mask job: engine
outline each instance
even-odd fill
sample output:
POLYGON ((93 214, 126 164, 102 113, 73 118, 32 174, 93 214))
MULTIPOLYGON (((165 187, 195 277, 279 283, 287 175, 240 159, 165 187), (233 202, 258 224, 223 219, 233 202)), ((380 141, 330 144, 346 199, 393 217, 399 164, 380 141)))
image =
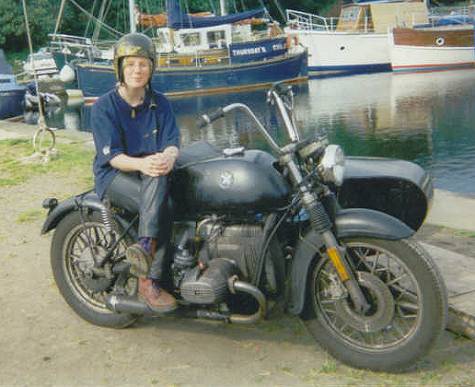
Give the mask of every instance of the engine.
POLYGON ((228 225, 222 222, 215 217, 210 217, 201 222, 193 232, 189 229, 184 232, 180 242, 177 247, 172 266, 172 275, 175 287, 179 289, 183 299, 191 303, 202 304, 216 304, 222 302, 229 293, 230 279, 237 276, 240 280, 251 282, 255 276, 264 238, 263 226, 242 224, 236 225, 228 225))

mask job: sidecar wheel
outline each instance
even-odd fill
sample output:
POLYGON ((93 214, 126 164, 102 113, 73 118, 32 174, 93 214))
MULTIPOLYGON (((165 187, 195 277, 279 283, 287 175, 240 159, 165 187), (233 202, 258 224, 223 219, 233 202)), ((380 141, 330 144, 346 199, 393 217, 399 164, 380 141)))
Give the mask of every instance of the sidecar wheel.
POLYGON ((310 275, 307 302, 307 319, 305 324, 318 343, 336 358, 351 366, 379 371, 400 371, 414 365, 416 361, 428 352, 446 326, 447 314, 447 294, 441 276, 432 260, 418 244, 411 240, 391 241, 366 238, 342 240, 355 267, 358 281, 371 307, 364 315, 355 311, 344 290, 336 279, 336 273, 328 259, 323 258, 316 262, 310 275))
MULTIPOLYGON (((87 267, 93 264, 91 253, 91 248, 98 254, 105 253, 105 247, 110 241, 106 235, 104 226, 98 213, 84 214, 86 229, 82 226, 79 212, 75 211, 63 218, 56 228, 52 241, 51 252, 51 264, 54 278, 60 292, 68 304, 80 317, 93 324, 106 327, 117 328, 124 328, 134 323, 138 317, 130 314, 115 313, 106 307, 105 296, 114 288, 114 280, 105 277, 92 279, 85 274, 87 267)), ((136 290, 136 282, 135 278, 130 278, 127 283, 128 293, 133 294, 136 290)), ((113 259, 119 257, 125 250, 125 243, 118 246, 113 259)))

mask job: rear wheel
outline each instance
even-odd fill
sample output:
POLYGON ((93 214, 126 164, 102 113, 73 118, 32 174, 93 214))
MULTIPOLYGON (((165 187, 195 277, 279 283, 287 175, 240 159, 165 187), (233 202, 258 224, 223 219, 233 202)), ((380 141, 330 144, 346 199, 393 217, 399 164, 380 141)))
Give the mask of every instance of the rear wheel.
MULTIPOLYGON (((128 314, 116 313, 106 307, 105 297, 112 292, 130 295, 135 294, 137 285, 134 277, 127 278, 123 281, 118 281, 118 275, 103 275, 95 273, 91 270, 94 266, 94 260, 105 256, 114 239, 117 235, 108 233, 97 212, 83 215, 85 222, 83 226, 79 211, 74 211, 61 220, 57 227, 52 241, 51 254, 51 265, 56 283, 62 295, 71 308, 81 317, 91 323, 101 326, 117 328, 124 328, 135 322, 136 316, 128 314)), ((113 253, 112 262, 116 264, 124 259, 126 244, 120 243, 113 253)))
POLYGON ((355 310, 330 261, 323 258, 316 263, 310 276, 307 303, 310 319, 305 321, 308 328, 317 341, 335 357, 352 366, 381 371, 398 371, 413 365, 415 361, 427 353, 445 327, 447 315, 447 296, 442 279, 434 263, 421 247, 411 240, 391 241, 366 238, 341 240, 342 244, 347 248, 347 255, 354 265, 358 282, 371 306, 368 312, 361 314, 355 310))

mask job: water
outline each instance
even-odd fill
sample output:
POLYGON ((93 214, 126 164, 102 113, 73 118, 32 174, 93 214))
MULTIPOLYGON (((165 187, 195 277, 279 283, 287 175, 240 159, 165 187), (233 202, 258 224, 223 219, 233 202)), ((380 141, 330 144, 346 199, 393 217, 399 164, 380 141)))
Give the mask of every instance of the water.
MULTIPOLYGON (((403 74, 386 73, 311 80, 306 84, 293 87, 296 92, 296 115, 302 137, 311 136, 317 133, 326 133, 332 142, 340 144, 348 155, 363 155, 391 157, 414 161, 430 171, 434 178, 436 187, 460 193, 475 194, 475 69, 442 72, 403 74)), ((249 119, 238 113, 201 130, 195 127, 199 113, 212 111, 231 102, 242 102, 248 104, 265 123, 272 135, 283 145, 287 140, 285 134, 281 129, 278 121, 265 104, 265 90, 251 92, 177 99, 172 101, 182 133, 183 144, 198 140, 206 140, 223 148, 241 145, 263 149, 269 149, 249 119)), ((88 129, 89 108, 81 108, 81 115, 77 110, 71 109, 51 115, 48 119, 51 126, 88 129)))

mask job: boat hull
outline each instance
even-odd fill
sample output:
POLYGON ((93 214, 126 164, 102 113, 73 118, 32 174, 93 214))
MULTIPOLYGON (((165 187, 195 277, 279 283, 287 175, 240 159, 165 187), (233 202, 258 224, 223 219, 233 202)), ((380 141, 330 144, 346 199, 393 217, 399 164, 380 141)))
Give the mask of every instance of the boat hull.
POLYGON ((346 73, 362 73, 386 71, 391 71, 387 34, 367 33, 355 33, 320 31, 292 31, 292 34, 297 36, 298 42, 308 49, 309 55, 309 76, 348 74, 346 73))
POLYGON ((14 89, 16 90, 0 91, 0 119, 4 119, 18 116, 23 114, 23 101, 25 93, 25 89, 14 89))
MULTIPOLYGON (((296 54, 247 64, 214 66, 171 68, 158 68, 154 73, 152 79, 152 87, 170 96, 181 96, 201 94, 227 92, 237 89, 262 87, 277 81, 297 81, 307 79, 307 51, 296 54)), ((84 97, 98 97, 114 87, 116 80, 112 66, 102 64, 77 64, 76 71, 78 88, 82 90, 84 97)))
POLYGON ((443 29, 431 29, 423 30, 399 28, 395 28, 390 37, 392 43, 391 48, 391 64, 393 71, 426 71, 462 68, 475 67, 474 34, 473 25, 471 28, 443 29))

